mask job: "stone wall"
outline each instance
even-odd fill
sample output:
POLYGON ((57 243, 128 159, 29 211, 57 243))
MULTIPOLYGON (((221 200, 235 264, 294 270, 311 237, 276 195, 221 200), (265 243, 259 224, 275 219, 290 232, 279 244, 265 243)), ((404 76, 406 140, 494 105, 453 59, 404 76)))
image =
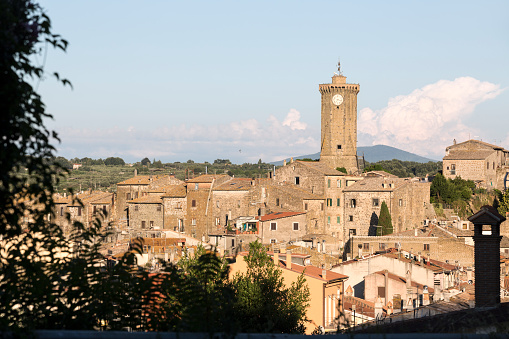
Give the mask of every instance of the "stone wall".
POLYGON ((157 229, 155 228, 164 229, 163 212, 163 205, 161 200, 161 204, 151 203, 128 203, 129 215, 129 226, 134 229, 138 230, 147 229, 157 229))
POLYGON ((185 232, 185 230, 188 225, 188 221, 186 216, 187 206, 187 197, 162 197, 164 213, 164 229, 176 230, 181 232, 185 232), (176 227, 180 226, 180 229, 176 228, 176 227))
POLYGON ((263 244, 277 243, 294 241, 302 238, 306 234, 306 230, 305 226, 306 222, 306 214, 302 214, 289 217, 259 222, 258 233, 263 244), (271 230, 271 224, 276 222, 276 230, 271 230), (294 223, 298 223, 298 230, 294 230, 294 223))

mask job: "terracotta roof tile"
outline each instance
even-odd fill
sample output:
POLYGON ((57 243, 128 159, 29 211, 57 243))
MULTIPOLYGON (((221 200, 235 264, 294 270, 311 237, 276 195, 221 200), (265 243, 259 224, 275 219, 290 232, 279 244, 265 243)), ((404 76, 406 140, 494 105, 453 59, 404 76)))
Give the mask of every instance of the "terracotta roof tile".
POLYGON ((174 185, 170 188, 168 188, 162 196, 163 197, 170 197, 168 198, 175 197, 185 197, 187 196, 187 192, 185 184, 180 184, 182 185, 174 185))
MULTIPOLYGON (((296 161, 295 163, 305 166, 311 169, 319 172, 325 175, 334 176, 344 176, 347 174, 338 171, 328 166, 321 162, 311 161, 296 161)), ((291 167, 292 162, 286 165, 291 167)))
POLYGON ((147 176, 139 175, 118 183, 116 184, 119 185, 148 185, 154 181, 158 179, 160 179, 164 176, 147 176))
POLYGON ((305 214, 305 212, 275 212, 273 213, 267 214, 260 217, 260 221, 264 222, 265 221, 273 220, 290 217, 297 215, 305 214))

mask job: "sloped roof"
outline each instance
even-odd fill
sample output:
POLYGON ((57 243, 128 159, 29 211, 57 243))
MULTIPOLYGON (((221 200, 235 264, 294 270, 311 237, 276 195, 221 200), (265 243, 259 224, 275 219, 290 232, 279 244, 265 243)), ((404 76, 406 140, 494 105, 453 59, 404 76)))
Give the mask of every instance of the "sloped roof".
POLYGON ((364 173, 361 175, 370 177, 371 176, 379 177, 394 178, 399 178, 395 175, 384 171, 371 171, 364 173))
POLYGON ((213 191, 248 191, 251 189, 252 185, 251 186, 252 179, 246 178, 232 178, 232 179, 214 188, 213 191))
MULTIPOLYGON (((309 265, 305 266, 299 265, 292 262, 290 270, 295 272, 302 273, 306 276, 325 281, 330 282, 336 280, 344 280, 348 279, 348 276, 335 272, 326 269, 326 275, 324 279, 323 275, 323 271, 321 268, 309 265)), ((279 266, 283 268, 288 269, 286 265, 286 261, 279 260, 279 266)))
POLYGON ((445 149, 451 149, 451 152, 455 147, 464 145, 465 144, 478 144, 490 147, 494 149, 495 150, 502 150, 508 152, 503 147, 485 142, 480 140, 471 139, 466 141, 452 145, 449 146, 445 149))
POLYGON ((117 186, 120 185, 148 185, 154 181, 163 177, 164 176, 153 176, 139 175, 134 177, 133 177, 118 183, 117 182, 117 186))
POLYGON ((443 157, 443 160, 483 160, 495 152, 495 150, 451 150, 449 154, 443 157))
POLYGON ((228 176, 226 175, 220 175, 204 174, 206 175, 201 175, 195 178, 191 179, 186 182, 191 183, 213 183, 211 182, 215 179, 224 178, 228 176))
MULTIPOLYGON (((346 174, 342 172, 340 172, 326 165, 322 162, 310 161, 296 161, 293 163, 296 163, 304 166, 321 173, 325 175, 334 176, 345 176, 346 174)), ((286 165, 291 167, 292 162, 286 165)))
POLYGON ((172 185, 171 187, 167 186, 166 185, 167 188, 163 194, 162 197, 170 197, 168 198, 174 197, 178 197, 183 198, 181 197, 186 197, 187 193, 186 187, 184 183, 180 185, 172 185))
POLYGON ((148 196, 144 196, 128 201, 127 202, 127 203, 134 204, 160 204, 162 203, 162 199, 161 196, 147 195, 148 196))
POLYGON ((267 221, 274 220, 284 218, 305 214, 305 212, 275 212, 273 213, 267 214, 260 217, 260 221, 265 222, 263 221, 267 221))

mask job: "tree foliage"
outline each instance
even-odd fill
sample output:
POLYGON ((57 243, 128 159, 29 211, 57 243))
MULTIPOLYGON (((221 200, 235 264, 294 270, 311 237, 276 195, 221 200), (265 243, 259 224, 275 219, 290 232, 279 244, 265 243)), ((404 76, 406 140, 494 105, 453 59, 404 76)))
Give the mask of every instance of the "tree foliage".
POLYGON ((236 296, 235 313, 241 324, 243 331, 248 332, 298 333, 303 333, 306 319, 306 310, 309 300, 309 290, 302 275, 287 288, 284 284, 281 271, 266 253, 262 244, 258 242, 251 242, 249 253, 245 260, 247 264, 247 272, 243 274, 237 274, 233 279, 233 285, 236 296))
POLYGON ((343 173, 347 174, 347 171, 345 167, 337 167, 336 170, 343 173))
POLYGON ((495 190, 496 197, 495 198, 497 202, 496 201, 496 205, 494 202, 494 207, 496 207, 498 211, 501 215, 505 216, 508 211, 509 213, 509 190, 505 190, 504 192, 498 191, 500 190, 495 190))
POLYGON ((125 161, 122 158, 118 157, 109 157, 104 160, 104 165, 113 166, 123 166, 125 165, 125 161))
POLYGON ((379 226, 383 226, 380 229, 381 234, 377 234, 380 235, 386 235, 391 234, 393 233, 393 229, 391 216, 386 203, 383 201, 381 205, 380 216, 378 222, 379 226))
POLYGON ((392 160, 385 160, 374 163, 366 163, 366 169, 371 170, 382 170, 395 175, 402 178, 405 177, 424 177, 428 174, 429 175, 433 175, 437 173, 442 170, 442 162, 433 162, 423 163, 408 161, 403 161, 394 159, 392 160))
POLYGON ((464 180, 457 176, 455 179, 447 179, 441 174, 437 174, 434 178, 430 189, 431 201, 436 203, 438 202, 442 202, 447 204, 451 204, 456 201, 469 201, 475 188, 475 183, 470 180, 464 180))

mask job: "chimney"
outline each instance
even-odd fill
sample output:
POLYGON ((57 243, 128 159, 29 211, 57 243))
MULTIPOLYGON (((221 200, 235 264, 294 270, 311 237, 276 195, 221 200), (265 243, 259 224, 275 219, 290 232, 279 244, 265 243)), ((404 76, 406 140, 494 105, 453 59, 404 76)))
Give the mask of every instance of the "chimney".
POLYGON ((414 230, 414 236, 417 237, 418 235, 418 230, 416 227, 414 230))
POLYGON ((273 258, 274 264, 277 268, 279 265, 279 263, 278 254, 274 248, 273 253, 273 258))
POLYGON ((479 211, 467 219, 474 224, 474 237, 475 277, 475 307, 497 307, 500 303, 500 242, 502 237, 500 235, 500 224, 506 220, 505 216, 500 215, 494 207, 490 206, 483 206, 479 211), (490 230, 489 235, 486 231, 490 230))
POLYGON ((284 159, 283 166, 286 166, 286 159, 284 159))
POLYGON ((286 265, 287 269, 292 269, 292 251, 290 250, 286 250, 286 265))
POLYGON ((326 269, 322 269, 322 278, 325 280, 327 280, 326 273, 327 270, 326 269))
POLYGON ((136 178, 137 174, 137 169, 135 169, 134 171, 134 175, 136 178))
POLYGON ((293 157, 291 157, 290 162, 291 163, 295 162, 294 161, 293 157))

